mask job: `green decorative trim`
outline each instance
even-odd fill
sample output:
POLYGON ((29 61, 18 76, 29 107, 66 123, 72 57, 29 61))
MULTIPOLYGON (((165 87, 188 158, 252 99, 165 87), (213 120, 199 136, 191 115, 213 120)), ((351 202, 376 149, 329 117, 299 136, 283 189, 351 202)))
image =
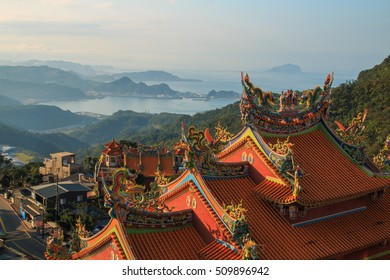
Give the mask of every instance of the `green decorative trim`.
MULTIPOLYGON (((90 248, 89 247, 100 242, 108 236, 112 234, 113 233, 115 233, 118 239, 121 246, 122 247, 127 259, 130 259, 130 257, 127 252, 126 247, 123 243, 122 239, 119 232, 118 231, 117 226, 113 226, 113 227, 98 239, 97 240, 97 241, 93 243, 95 244, 91 244, 86 248, 90 248)), ((118 221, 118 226, 120 226, 119 223, 118 221)))
POLYGON ((389 254, 390 254, 390 250, 389 250, 382 252, 369 257, 365 258, 365 260, 374 260, 379 257, 389 254))
POLYGON ((390 180, 390 173, 376 173, 372 176, 374 177, 381 178, 389 178, 390 180))
POLYGON ((273 133, 265 132, 258 130, 258 132, 261 136, 266 137, 270 137, 279 138, 286 137, 290 136, 290 137, 302 135, 309 133, 317 129, 320 125, 321 127, 321 123, 319 123, 309 128, 299 132, 294 133, 278 134, 273 133))
POLYGON ((370 177, 373 177, 374 173, 369 170, 360 164, 354 159, 340 146, 329 132, 324 126, 322 123, 321 126, 319 128, 331 143, 340 151, 356 166, 367 175, 370 177))
POLYGON ((126 228, 126 233, 129 234, 144 234, 151 233, 170 232, 180 230, 184 228, 188 228, 193 226, 192 223, 188 223, 188 224, 180 226, 165 228, 144 228, 140 229, 132 228, 126 228))

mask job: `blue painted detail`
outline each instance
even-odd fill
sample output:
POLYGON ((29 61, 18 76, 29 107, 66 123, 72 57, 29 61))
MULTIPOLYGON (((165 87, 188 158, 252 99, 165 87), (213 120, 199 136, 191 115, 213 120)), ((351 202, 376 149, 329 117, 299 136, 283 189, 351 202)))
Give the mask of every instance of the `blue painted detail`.
POLYGON ((226 176, 217 176, 203 175, 203 178, 207 180, 217 179, 230 178, 240 178, 248 176, 248 174, 242 174, 242 175, 226 176))
POLYGON ((321 217, 319 218, 306 221, 298 223, 292 224, 293 227, 299 227, 301 226, 310 224, 334 218, 345 215, 350 214, 361 211, 366 210, 366 206, 362 206, 364 207, 361 207, 350 210, 345 211, 330 215, 321 217))
POLYGON ((238 250, 230 244, 223 241, 219 239, 215 239, 217 242, 233 251, 236 253, 238 253, 238 250))
POLYGON ((245 128, 240 132, 242 133, 240 133, 233 138, 235 139, 233 139, 229 142, 229 146, 226 147, 228 147, 236 142, 237 142, 237 141, 243 133, 244 134, 250 127, 250 125, 249 124, 245 124, 245 128))

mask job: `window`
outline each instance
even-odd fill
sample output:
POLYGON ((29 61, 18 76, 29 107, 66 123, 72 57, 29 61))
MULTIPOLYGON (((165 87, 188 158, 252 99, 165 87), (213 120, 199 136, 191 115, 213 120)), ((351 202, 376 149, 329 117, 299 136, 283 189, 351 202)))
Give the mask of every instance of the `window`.
POLYGON ((254 158, 251 152, 248 156, 248 159, 247 159, 250 164, 253 164, 254 160, 254 158))
POLYGON ((62 205, 66 204, 66 198, 61 198, 60 201, 61 206, 62 205))
POLYGON ((243 152, 242 155, 242 161, 246 161, 247 160, 247 156, 246 152, 243 152))
POLYGON ((77 202, 79 202, 83 201, 83 195, 77 195, 77 202))
POLYGON ((110 166, 116 166, 116 157, 115 156, 111 156, 110 159, 110 166))

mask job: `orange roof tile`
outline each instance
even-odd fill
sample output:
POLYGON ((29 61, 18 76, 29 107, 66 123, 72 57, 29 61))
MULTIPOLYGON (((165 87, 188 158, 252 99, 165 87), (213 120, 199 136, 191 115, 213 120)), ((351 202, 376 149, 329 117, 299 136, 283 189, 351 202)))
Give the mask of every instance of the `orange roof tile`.
POLYGON ((374 245, 390 238, 390 193, 386 193, 383 198, 375 201, 368 200, 366 210, 317 222, 300 227, 292 227, 289 222, 280 215, 278 209, 274 208, 270 203, 255 196, 254 191, 256 186, 251 179, 248 177, 212 179, 207 180, 208 187, 220 203, 233 201, 238 204, 242 198, 243 207, 247 209, 246 217, 249 224, 252 236, 257 243, 262 245, 262 251, 260 257, 264 259, 317 259, 332 258, 374 245))
POLYGON ((183 260, 198 259, 197 253, 206 245, 194 227, 191 225, 189 226, 181 227, 177 229, 144 233, 134 233, 128 234, 129 245, 130 245, 137 259, 152 260, 160 260, 183 259, 183 260))
MULTIPOLYGON (((294 143, 293 150, 294 163, 299 164, 305 175, 301 180, 301 184, 304 188, 299 194, 299 201, 303 204, 313 204, 334 202, 364 195, 371 192, 378 191, 390 186, 390 179, 386 178, 371 177, 361 169, 362 167, 352 162, 350 158, 341 151, 328 138, 323 129, 320 124, 314 131, 302 134, 294 135, 290 135, 289 142, 294 143)), ((267 143, 276 143, 277 139, 283 141, 287 138, 275 135, 263 137, 267 143)))
POLYGON ((278 203, 290 203, 296 200, 294 196, 292 196, 292 192, 291 187, 287 185, 283 185, 276 182, 273 182, 269 180, 265 179, 254 189, 255 193, 259 194, 259 196, 267 200, 278 203))
POLYGON ((223 245, 219 242, 215 240, 202 249, 199 253, 199 258, 205 260, 238 260, 242 259, 239 253, 223 245))

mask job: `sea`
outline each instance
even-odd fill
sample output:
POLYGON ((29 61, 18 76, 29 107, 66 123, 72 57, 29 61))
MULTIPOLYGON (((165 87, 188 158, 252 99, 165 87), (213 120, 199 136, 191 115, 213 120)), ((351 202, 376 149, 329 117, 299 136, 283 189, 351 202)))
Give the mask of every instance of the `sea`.
MULTIPOLYGON (((68 110, 75 113, 88 113, 104 115, 111 115, 120 110, 131 110, 136 112, 157 113, 167 112, 192 115, 206 111, 223 107, 238 100, 239 99, 226 99, 222 98, 214 99, 195 99, 197 98, 169 99, 134 98, 124 97, 114 97, 110 96, 103 98, 67 101, 58 101, 42 102, 38 104, 54 105, 64 110, 68 110)), ((172 89, 182 92, 190 92, 205 95, 212 90, 223 90, 234 91, 238 93, 242 93, 242 88, 240 76, 241 71, 216 71, 175 70, 169 72, 184 79, 195 79, 199 81, 186 80, 182 81, 162 81, 144 82, 149 85, 164 83, 168 84, 172 89)), ((291 89, 299 91, 316 87, 318 85, 322 86, 328 72, 275 73, 264 71, 251 71, 248 73, 253 84, 265 91, 270 91, 278 93, 284 90, 291 89)), ((342 73, 335 73, 333 87, 345 82, 356 79, 357 73, 346 72, 342 73)))

